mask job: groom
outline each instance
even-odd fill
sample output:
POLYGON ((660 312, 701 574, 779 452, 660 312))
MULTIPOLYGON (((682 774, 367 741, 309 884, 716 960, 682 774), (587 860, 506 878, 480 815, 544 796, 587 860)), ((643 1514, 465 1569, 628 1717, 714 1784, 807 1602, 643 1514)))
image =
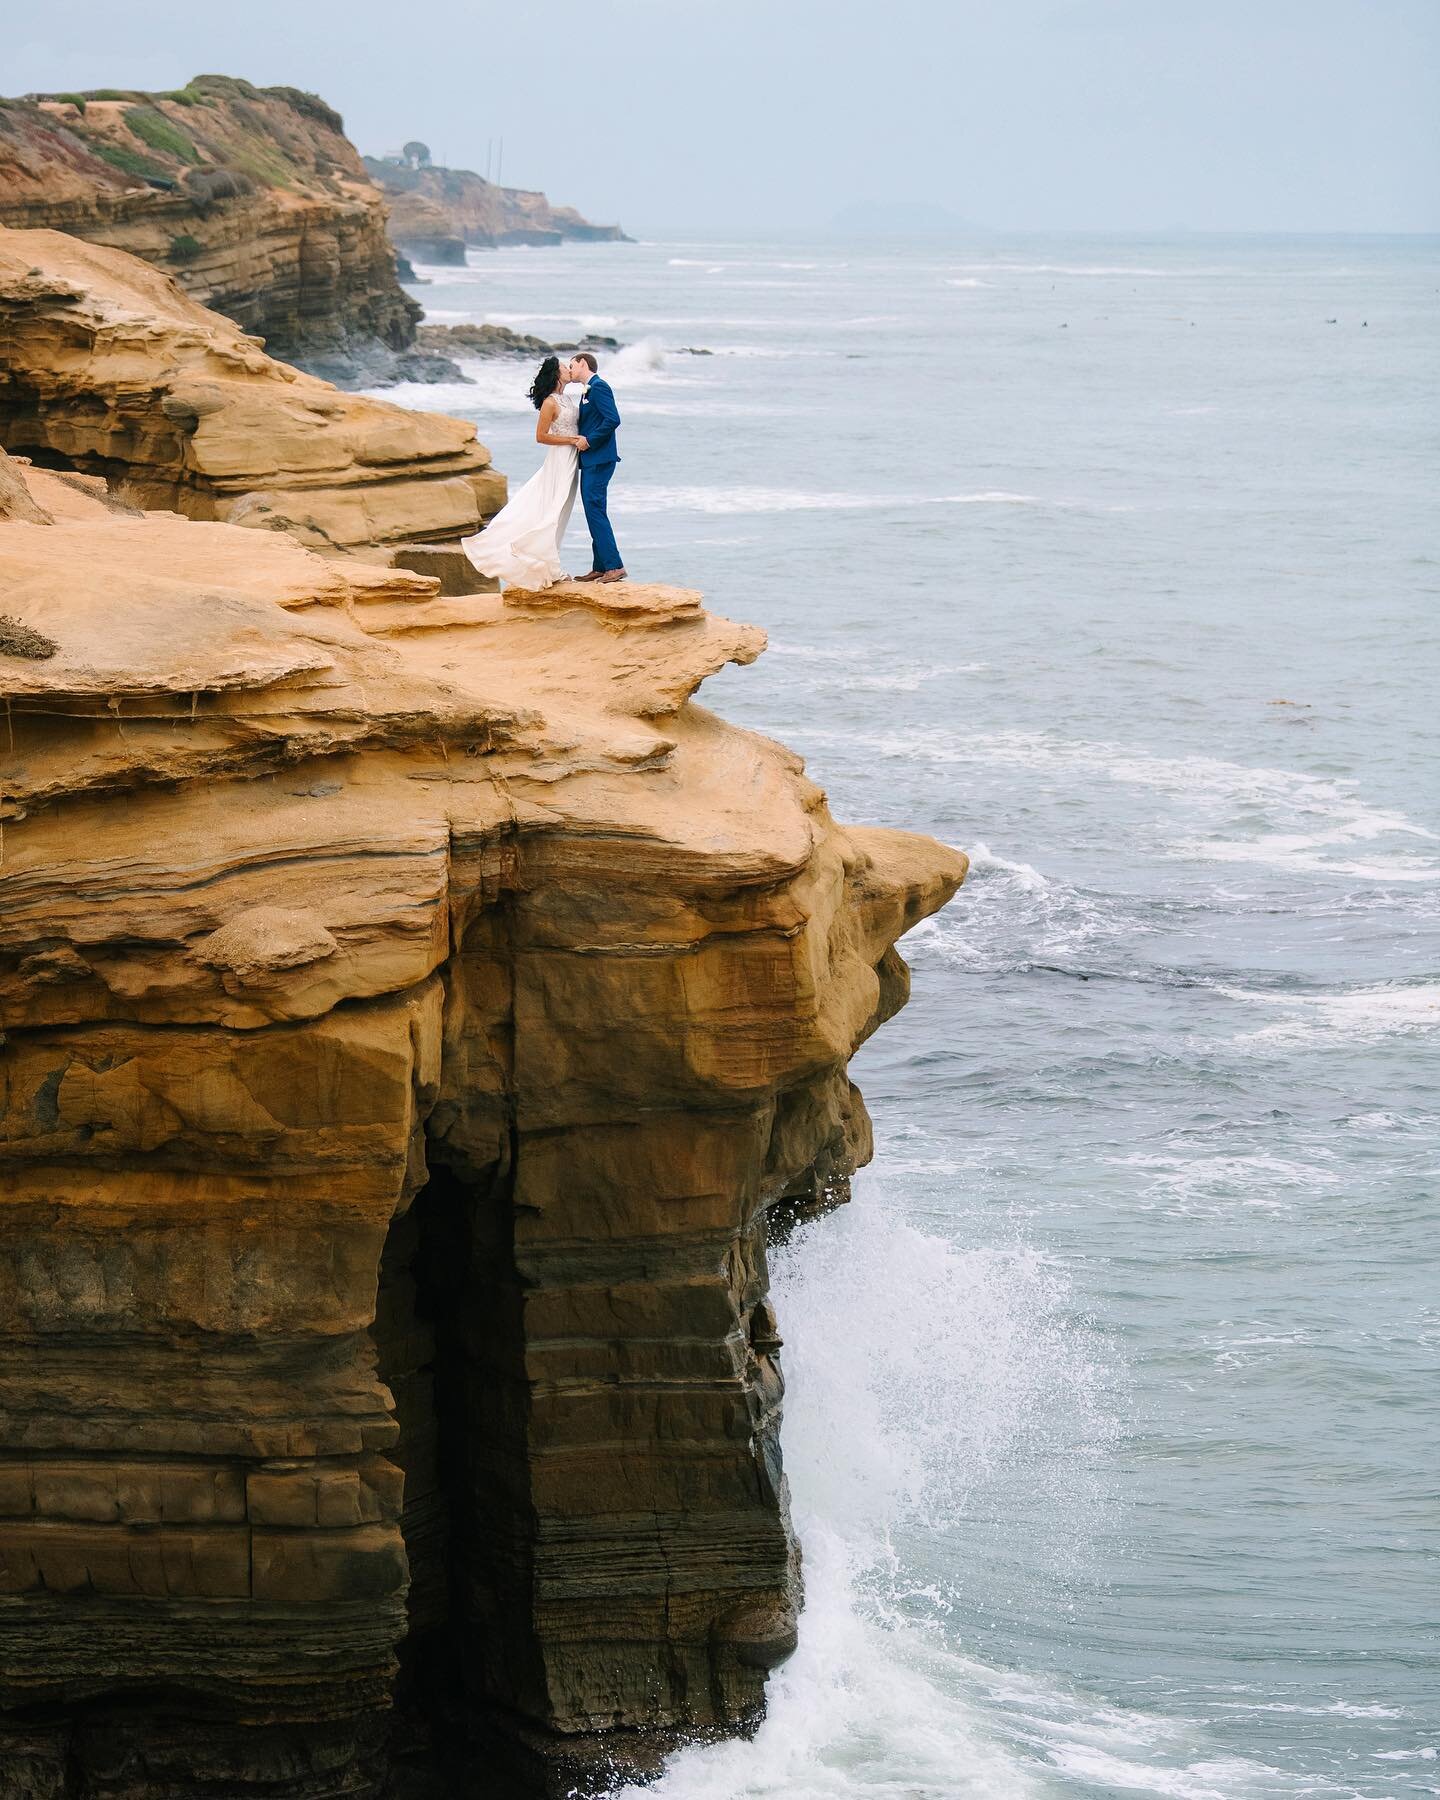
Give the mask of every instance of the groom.
POLYGON ((572 378, 586 382, 579 413, 579 490, 593 546, 593 570, 576 578, 580 581, 619 582, 627 579, 607 513, 607 494, 610 480, 620 459, 614 438, 621 421, 611 387, 597 375, 597 360, 589 351, 578 352, 571 365, 572 378))

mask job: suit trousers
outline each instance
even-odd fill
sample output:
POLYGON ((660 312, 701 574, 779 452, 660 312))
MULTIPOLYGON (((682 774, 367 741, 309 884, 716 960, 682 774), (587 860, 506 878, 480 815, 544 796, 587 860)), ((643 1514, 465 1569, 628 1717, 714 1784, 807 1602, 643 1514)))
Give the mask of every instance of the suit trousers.
POLYGON ((579 490, 593 546, 593 569, 597 572, 617 570, 623 567, 607 512, 607 490, 616 466, 614 462, 597 466, 581 466, 579 477, 579 490))

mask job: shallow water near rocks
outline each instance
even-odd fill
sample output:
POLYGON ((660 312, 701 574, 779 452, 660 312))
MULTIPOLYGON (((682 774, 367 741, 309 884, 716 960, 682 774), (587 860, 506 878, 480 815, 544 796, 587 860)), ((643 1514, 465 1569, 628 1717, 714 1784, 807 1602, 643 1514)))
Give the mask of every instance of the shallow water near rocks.
MULTIPOLYGON (((1440 550, 1432 509, 1440 260, 1433 240, 1070 239, 884 244, 834 240, 650 244, 477 254, 419 291, 433 320, 488 319, 556 338, 596 329, 631 346, 606 363, 625 419, 612 511, 632 574, 702 587, 715 609, 768 627, 771 654, 707 684, 705 702, 800 749, 841 817, 928 830, 972 852, 973 876, 952 907, 906 939, 915 999, 857 1059, 878 1143, 851 1207, 820 1222, 774 1259, 788 1389, 785 1447, 808 1582, 802 1638, 755 1740, 686 1751, 649 1792, 668 1800, 947 1800, 947 1796, 1322 1800, 1440 1794, 1436 1579, 1440 1236, 1440 794, 1434 740, 1440 550)), ((471 415, 512 478, 534 467, 527 367, 469 364, 477 386, 390 391, 408 403, 471 415)), ((587 562, 577 515, 570 560, 587 562)))

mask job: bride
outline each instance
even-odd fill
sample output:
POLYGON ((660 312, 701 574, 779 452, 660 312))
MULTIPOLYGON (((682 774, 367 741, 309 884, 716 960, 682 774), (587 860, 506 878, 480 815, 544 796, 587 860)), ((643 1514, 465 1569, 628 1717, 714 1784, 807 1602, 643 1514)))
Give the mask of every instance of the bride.
POLYGON ((463 540, 462 547, 472 564, 482 573, 513 586, 541 589, 564 578, 559 550, 576 497, 579 395, 566 395, 565 388, 572 378, 572 366, 551 355, 542 363, 528 394, 538 413, 536 441, 547 447, 542 465, 480 533, 463 540))

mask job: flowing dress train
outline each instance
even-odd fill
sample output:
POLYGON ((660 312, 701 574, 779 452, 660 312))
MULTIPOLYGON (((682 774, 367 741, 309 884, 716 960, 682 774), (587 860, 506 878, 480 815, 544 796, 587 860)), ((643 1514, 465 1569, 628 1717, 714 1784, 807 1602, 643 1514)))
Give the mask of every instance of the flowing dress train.
MULTIPOLYGON (((537 589, 546 587, 564 578, 559 551, 577 494, 577 452, 572 445, 548 445, 541 466, 481 532, 462 541, 462 547, 472 564, 482 573, 512 586, 537 589)), ((557 435, 577 435, 580 394, 561 393, 559 410, 550 431, 557 435)))

